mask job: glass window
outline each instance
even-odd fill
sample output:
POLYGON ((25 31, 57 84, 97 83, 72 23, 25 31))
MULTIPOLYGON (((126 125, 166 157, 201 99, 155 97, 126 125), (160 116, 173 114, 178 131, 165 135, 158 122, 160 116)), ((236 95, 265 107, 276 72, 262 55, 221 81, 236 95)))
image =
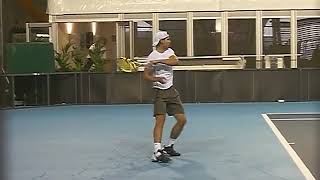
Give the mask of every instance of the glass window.
POLYGON ((106 43, 107 54, 107 58, 115 58, 116 56, 116 40, 115 38, 116 34, 115 23, 111 22, 95 23, 88 22, 84 23, 73 23, 69 25, 69 30, 68 27, 67 23, 63 23, 59 24, 59 33, 58 31, 59 36, 58 41, 59 39, 59 47, 63 47, 69 40, 79 46, 83 49, 88 49, 93 43, 94 42, 99 39, 105 39, 106 43), (93 27, 93 24, 95 24, 95 27, 93 27))
POLYGON ((230 55, 249 55, 256 54, 256 20, 254 19, 229 19, 228 22, 228 50, 230 55))
POLYGON ((145 57, 149 55, 149 54, 152 50, 152 21, 136 21, 138 22, 133 22, 133 40, 134 44, 133 45, 133 49, 131 49, 130 48, 130 24, 129 22, 125 22, 123 23, 125 34, 125 55, 128 59, 130 56, 130 52, 133 50, 134 52, 134 57, 145 57))
MULTIPOLYGON (((267 55, 278 54, 291 54, 290 43, 291 32, 290 25, 290 19, 288 18, 264 18, 262 19, 263 31, 263 54, 267 55)), ((283 64, 282 67, 286 68, 291 67, 290 62, 291 57, 289 56, 266 56, 264 57, 265 63, 265 68, 274 68, 279 66, 279 64, 283 64), (283 62, 279 63, 279 60, 283 62)))
POLYGON ((58 26, 58 51, 60 51, 69 41, 75 44, 81 51, 84 55, 85 59, 89 57, 89 49, 92 44, 98 40, 104 40, 105 45, 104 49, 105 49, 104 57, 106 60, 104 67, 104 71, 109 72, 112 70, 112 67, 116 57, 116 23, 114 22, 85 22, 81 23, 60 23, 58 26))
POLYGON ((130 50, 130 27, 129 22, 125 22, 124 24, 125 30, 125 55, 128 59, 130 56, 130 52, 134 49, 134 57, 146 57, 152 50, 152 21, 136 21, 138 22, 133 22, 133 38, 134 46, 132 50, 131 48, 130 50))
POLYGON ((126 58, 130 58, 130 51, 131 53, 130 48, 130 23, 128 22, 123 22, 123 24, 122 24, 124 27, 125 39, 124 44, 125 42, 125 56, 126 58))
POLYGON ((301 67, 320 67, 320 35, 320 18, 298 18, 297 27, 297 54, 301 54, 298 58, 298 66, 301 67))
POLYGON ((290 19, 286 18, 263 18, 263 22, 262 20, 263 26, 263 54, 290 54, 290 35, 291 37, 290 28, 290 19))
POLYGON ((194 20, 194 24, 193 26, 194 30, 193 34, 194 40, 194 56, 198 56, 221 55, 221 20, 209 19, 203 20, 205 19, 201 20, 194 20))
POLYGON ((30 37, 30 42, 49 42, 49 29, 48 27, 42 28, 36 27, 38 28, 31 28, 30 37))
POLYGON ((187 44, 186 25, 186 21, 184 20, 164 20, 159 22, 159 29, 168 32, 172 41, 172 47, 174 50, 177 56, 187 56, 187 44))
POLYGON ((58 45, 60 49, 69 41, 70 41, 78 45, 82 48, 89 48, 93 41, 93 35, 89 21, 88 23, 60 23, 59 25, 59 29, 58 36, 59 34, 58 41, 58 45))
POLYGON ((152 50, 152 21, 139 21, 134 23, 134 56, 137 57, 143 57, 148 56, 148 55, 152 50))

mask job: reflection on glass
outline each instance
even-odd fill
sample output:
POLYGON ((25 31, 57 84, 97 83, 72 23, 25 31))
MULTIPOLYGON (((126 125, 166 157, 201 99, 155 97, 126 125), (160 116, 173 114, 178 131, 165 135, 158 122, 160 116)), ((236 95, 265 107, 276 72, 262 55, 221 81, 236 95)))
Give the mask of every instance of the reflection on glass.
POLYGON ((66 23, 58 23, 58 51, 65 47, 69 41, 74 44, 74 48, 75 46, 81 52, 81 56, 83 56, 85 62, 89 57, 90 59, 89 49, 96 41, 101 40, 105 40, 105 45, 104 49, 107 51, 103 54, 106 58, 104 69, 105 72, 110 72, 114 65, 113 65, 117 50, 116 49, 116 22, 99 22, 95 23, 89 22, 83 22, 79 23, 73 23, 72 32, 68 31, 66 23))
POLYGON ((256 23, 255 19, 229 19, 228 22, 228 26, 229 30, 228 35, 228 50, 230 55, 249 55, 256 54, 256 23))
POLYGON ((297 29, 297 53, 302 55, 298 57, 298 66, 301 67, 320 67, 320 18, 298 18, 297 29))
POLYGON ((125 39, 125 43, 124 41, 125 45, 125 56, 126 58, 130 58, 130 29, 129 22, 123 22, 123 24, 122 24, 124 27, 125 39))
POLYGON ((66 23, 67 34, 71 34, 72 32, 73 27, 73 23, 66 23))
POLYGON ((172 20, 168 21, 160 21, 159 24, 159 29, 168 32, 172 41, 172 47, 174 50, 177 56, 187 56, 187 52, 186 25, 186 21, 184 20, 175 20, 177 21, 172 20))
POLYGON ((33 42, 49 42, 49 28, 32 28, 31 31, 30 41, 33 42))
MULTIPOLYGON (((134 57, 146 57, 152 50, 152 21, 139 21, 133 23, 134 25, 134 37, 133 35, 134 41, 134 57)), ((125 43, 126 53, 126 57, 130 57, 130 53, 132 49, 130 51, 130 31, 129 24, 127 21, 125 24, 125 43)))
POLYGON ((92 22, 91 24, 92 28, 92 32, 94 36, 96 35, 97 27, 97 22, 92 22))
POLYGON ((135 36, 134 43, 134 56, 137 57, 144 57, 148 55, 152 50, 152 21, 139 21, 134 23, 134 34, 135 32, 134 38, 135 36))
POLYGON ((213 20, 208 19, 210 20, 194 20, 194 26, 193 24, 194 32, 194 56, 198 56, 221 55, 221 21, 212 19, 213 20))
POLYGON ((267 18, 263 18, 263 54, 290 54, 290 19, 284 18, 273 18, 271 19, 267 18))

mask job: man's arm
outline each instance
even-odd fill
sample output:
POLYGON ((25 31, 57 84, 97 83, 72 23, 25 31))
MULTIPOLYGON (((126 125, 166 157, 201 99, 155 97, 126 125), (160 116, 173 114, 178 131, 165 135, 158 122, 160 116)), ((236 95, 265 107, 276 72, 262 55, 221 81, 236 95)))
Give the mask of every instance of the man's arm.
POLYGON ((151 69, 151 64, 147 64, 144 69, 143 77, 144 79, 145 80, 153 82, 159 82, 163 84, 165 83, 165 79, 161 77, 155 77, 153 74, 153 69, 151 69))
POLYGON ((168 59, 162 60, 156 60, 150 61, 151 64, 155 64, 160 63, 172 66, 175 65, 177 65, 179 61, 176 55, 171 55, 168 59))

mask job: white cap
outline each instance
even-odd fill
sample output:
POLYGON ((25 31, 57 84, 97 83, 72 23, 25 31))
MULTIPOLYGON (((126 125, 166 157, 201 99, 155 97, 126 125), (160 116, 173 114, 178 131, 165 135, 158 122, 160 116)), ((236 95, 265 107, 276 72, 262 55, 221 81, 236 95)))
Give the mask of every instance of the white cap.
POLYGON ((161 40, 166 38, 170 36, 169 35, 166 31, 160 31, 156 33, 153 39, 153 44, 151 45, 156 46, 157 46, 160 41, 161 40))

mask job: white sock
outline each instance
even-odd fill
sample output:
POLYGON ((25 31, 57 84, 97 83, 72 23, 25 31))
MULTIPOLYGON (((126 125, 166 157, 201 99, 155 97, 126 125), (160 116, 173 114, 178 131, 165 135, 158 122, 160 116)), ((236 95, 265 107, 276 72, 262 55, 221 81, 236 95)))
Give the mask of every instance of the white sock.
POLYGON ((169 146, 174 145, 174 144, 176 140, 177 139, 173 139, 171 138, 170 137, 169 142, 167 146, 169 146))
POLYGON ((161 144, 162 143, 154 143, 154 152, 158 152, 159 148, 161 150, 162 149, 161 144))

